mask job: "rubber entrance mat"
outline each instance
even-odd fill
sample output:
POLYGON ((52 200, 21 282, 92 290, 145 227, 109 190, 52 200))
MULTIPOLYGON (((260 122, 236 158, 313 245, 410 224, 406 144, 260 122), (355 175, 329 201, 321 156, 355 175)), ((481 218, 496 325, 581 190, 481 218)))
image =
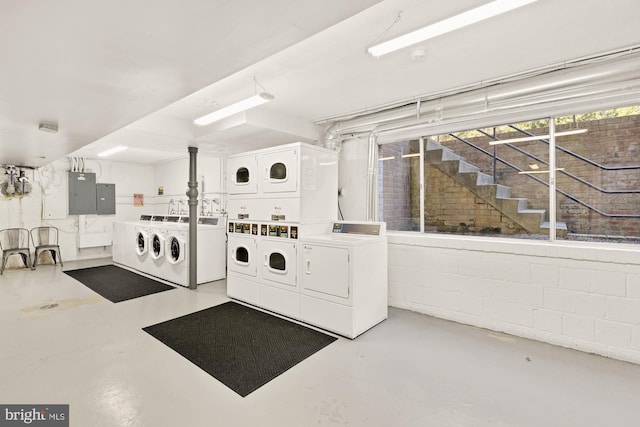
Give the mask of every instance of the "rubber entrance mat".
POLYGON ((115 303, 124 301, 148 295, 173 289, 174 287, 154 280, 114 265, 107 265, 96 267, 65 271, 64 272, 105 298, 115 303))
POLYGON ((243 397, 247 395, 336 340, 336 338, 309 328, 233 302, 227 302, 220 305, 142 329, 168 346, 243 397))

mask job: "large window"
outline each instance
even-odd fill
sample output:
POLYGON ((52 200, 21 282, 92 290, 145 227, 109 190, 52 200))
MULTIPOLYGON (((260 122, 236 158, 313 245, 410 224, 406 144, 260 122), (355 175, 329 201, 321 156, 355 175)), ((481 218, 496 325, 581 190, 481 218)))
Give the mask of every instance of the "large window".
POLYGON ((575 240, 584 240, 640 243, 640 106, 636 106, 556 118, 556 133, 582 132, 556 139, 557 190, 557 219, 559 224, 566 227, 566 234, 559 233, 557 237, 575 240))
POLYGON ((381 220, 387 222, 387 229, 407 231, 420 231, 420 148, 418 140, 381 145, 379 151, 379 209, 381 220))
POLYGON ((468 129, 446 134, 426 136, 419 140, 379 145, 379 205, 380 219, 386 221, 389 230, 420 231, 422 226, 426 232, 503 236, 542 239, 602 240, 640 243, 640 125, 640 107, 627 107, 566 117, 554 118, 554 124, 547 118, 480 129, 468 129), (551 193, 555 195, 554 208, 550 206, 551 193))

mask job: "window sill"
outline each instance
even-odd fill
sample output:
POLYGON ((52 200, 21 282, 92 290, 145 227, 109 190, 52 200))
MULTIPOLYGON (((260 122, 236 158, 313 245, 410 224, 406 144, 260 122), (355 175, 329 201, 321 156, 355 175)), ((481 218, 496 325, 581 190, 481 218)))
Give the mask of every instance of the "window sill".
POLYGON ((619 243, 588 242, 535 240, 495 237, 444 235, 426 233, 393 231, 387 231, 388 245, 398 245, 449 249, 469 251, 498 253, 555 258, 563 258, 575 260, 616 263, 621 264, 640 265, 640 245, 619 243))

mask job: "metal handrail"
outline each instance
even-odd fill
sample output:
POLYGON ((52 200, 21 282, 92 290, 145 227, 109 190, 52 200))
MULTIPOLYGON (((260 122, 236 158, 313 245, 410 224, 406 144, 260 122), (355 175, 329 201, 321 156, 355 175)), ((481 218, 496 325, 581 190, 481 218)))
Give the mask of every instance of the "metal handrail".
MULTIPOLYGON (((577 203, 607 218, 640 218, 640 214, 615 214, 604 212, 597 208, 581 200, 575 196, 563 190, 556 188, 556 191, 577 203)), ((480 147, 465 139, 453 134, 447 134, 450 136, 459 141, 464 143, 473 148, 487 155, 491 156, 496 160, 517 171, 522 172, 524 171, 520 168, 480 147)), ((548 163, 540 159, 536 156, 510 144, 504 144, 510 146, 528 157, 538 160, 548 165, 548 163)), ((531 174, 527 174, 526 176, 548 187, 549 187, 549 183, 531 174)), ((584 181, 580 178, 574 177, 580 181, 584 181)), ((486 135, 494 138, 491 135, 486 135)))
MULTIPOLYGON (((624 166, 617 166, 611 167, 600 164, 590 159, 569 150, 560 146, 556 145, 556 149, 557 149, 569 155, 584 161, 603 170, 611 171, 618 170, 627 170, 640 169, 640 165, 624 166)), ((537 136, 532 133, 513 125, 507 125, 515 130, 525 134, 529 136, 537 136)), ((541 138, 540 140, 548 145, 549 141, 541 138)))
MULTIPOLYGON (((600 187, 577 176, 565 170, 558 170, 559 173, 574 179, 604 194, 640 194, 640 189, 636 190, 611 190, 600 187)), ((522 149, 511 144, 503 144, 509 147, 528 157, 533 159, 548 166, 548 162, 522 149)), ((605 170, 625 170, 640 169, 640 166, 624 166, 606 169, 607 167, 596 163, 588 159, 585 160, 591 164, 605 170)), ((557 145, 556 148, 581 160, 585 159, 584 157, 571 151, 557 145)), ((501 139, 479 129, 478 132, 487 136, 496 141, 500 141, 501 139)), ((531 137, 535 135, 524 130, 520 130, 531 137)), ((541 141, 548 143, 549 142, 541 138, 541 141)), ((519 129, 510 125, 509 126, 517 130, 519 129)))

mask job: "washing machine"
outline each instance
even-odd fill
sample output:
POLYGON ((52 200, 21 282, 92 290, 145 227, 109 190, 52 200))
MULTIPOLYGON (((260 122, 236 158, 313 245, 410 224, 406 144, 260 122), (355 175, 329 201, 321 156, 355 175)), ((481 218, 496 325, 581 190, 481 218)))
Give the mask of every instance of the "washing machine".
POLYGON ((300 320, 337 333, 350 338, 354 338, 387 318, 388 312, 387 243, 385 223, 361 222, 333 222, 330 233, 301 237, 299 243, 301 247, 300 274, 300 320))
POLYGON ((188 240, 188 227, 180 227, 169 230, 166 238, 165 255, 165 262, 164 269, 161 271, 163 279, 182 286, 188 286, 188 264, 187 260, 188 240))
POLYGON ((227 293, 229 297, 238 299, 253 304, 258 304, 258 279, 257 275, 258 271, 259 249, 259 223, 251 222, 239 222, 228 220, 227 262, 227 293))
POLYGON ((197 273, 197 283, 200 284, 226 278, 226 249, 227 245, 226 228, 226 216, 222 215, 216 215, 214 216, 202 216, 198 218, 197 247, 198 252, 197 273))
MULTIPOLYGON (((212 216, 208 217, 198 217, 197 222, 197 240, 196 285, 226 278, 226 255, 225 251, 226 243, 226 218, 222 216, 212 216)), ((185 287, 189 286, 189 216, 181 216, 173 226, 174 220, 165 221, 166 231, 165 237, 166 244, 164 257, 165 261, 163 269, 159 271, 158 276, 168 281, 185 287)))
POLYGON ((260 229, 258 275, 259 284, 258 289, 258 306, 295 318, 299 316, 298 252, 299 225, 276 222, 271 223, 260 223, 260 229))
POLYGON ((140 215, 140 221, 134 227, 134 237, 133 242, 135 250, 133 252, 130 259, 125 264, 135 269, 145 273, 150 273, 151 269, 151 262, 149 254, 149 237, 151 230, 151 215, 140 215))

